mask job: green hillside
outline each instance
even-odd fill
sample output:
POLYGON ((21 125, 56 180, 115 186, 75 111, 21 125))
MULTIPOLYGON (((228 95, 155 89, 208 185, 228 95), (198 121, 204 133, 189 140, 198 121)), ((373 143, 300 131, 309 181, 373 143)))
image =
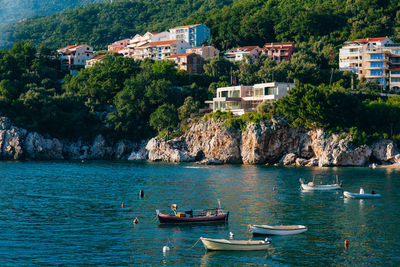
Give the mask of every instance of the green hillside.
POLYGON ((212 29, 213 41, 219 48, 229 48, 237 45, 262 44, 266 42, 281 41, 307 42, 312 43, 321 40, 323 46, 329 43, 341 45, 344 41, 358 38, 384 36, 389 36, 395 41, 400 41, 400 1, 396 0, 290 0, 283 1, 279 0, 240 0, 229 6, 200 15, 195 18, 191 18, 186 21, 204 23, 212 29))
POLYGON ((0 0, 0 25, 19 21, 33 16, 37 16, 50 15, 62 11, 66 9, 71 9, 89 4, 103 2, 106 0, 70 0, 66 1, 48 0, 33 1, 31 0, 0 0))
POLYGON ((15 41, 24 40, 29 40, 36 44, 45 43, 54 48, 63 46, 68 44, 83 43, 87 43, 92 45, 97 49, 101 49, 106 47, 106 45, 118 39, 131 37, 137 33, 143 33, 147 31, 162 31, 167 29, 172 26, 177 25, 194 14, 206 12, 214 8, 220 8, 226 4, 231 4, 233 0, 157 0, 153 1, 139 0, 134 1, 120 0, 101 4, 94 4, 73 10, 69 10, 50 16, 31 19, 23 22, 0 27, 0 47, 11 47, 15 41))

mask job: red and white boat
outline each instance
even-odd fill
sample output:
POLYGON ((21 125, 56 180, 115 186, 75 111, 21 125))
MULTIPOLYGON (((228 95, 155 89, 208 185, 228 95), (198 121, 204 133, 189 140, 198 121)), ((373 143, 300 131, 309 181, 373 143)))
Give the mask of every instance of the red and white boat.
POLYGON ((200 210, 191 210, 183 212, 177 212, 177 207, 174 203, 171 207, 174 213, 172 214, 163 214, 156 210, 157 216, 161 224, 162 223, 196 223, 219 222, 227 222, 229 215, 229 211, 225 211, 221 208, 215 208, 200 210))

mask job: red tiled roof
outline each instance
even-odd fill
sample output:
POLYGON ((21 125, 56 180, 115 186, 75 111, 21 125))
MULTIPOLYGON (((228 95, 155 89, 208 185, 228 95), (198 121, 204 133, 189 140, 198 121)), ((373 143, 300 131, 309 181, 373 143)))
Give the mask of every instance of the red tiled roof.
POLYGON ((99 55, 101 56, 94 57, 90 59, 87 60, 93 60, 100 59, 106 56, 104 55, 99 55))
POLYGON ((192 54, 196 54, 194 53, 186 53, 184 54, 177 54, 166 57, 169 58, 173 58, 187 56, 192 54))
MULTIPOLYGON (((80 47, 89 46, 85 44, 82 45, 80 45, 73 47, 73 49, 76 49, 80 47)), ((72 48, 71 48, 71 49, 72 49, 72 48)))
POLYGON ((69 45, 71 46, 67 46, 59 49, 57 51, 68 49, 70 49, 76 47, 76 45, 69 45))
POLYGON ((357 39, 352 42, 363 42, 365 43, 378 41, 382 41, 388 38, 389 37, 379 37, 375 38, 369 38, 357 39))
POLYGON ((245 51, 250 51, 256 48, 258 48, 258 46, 245 46, 237 49, 245 49, 245 51))
POLYGON ((156 35, 160 33, 161 32, 150 32, 151 34, 156 35))
POLYGON ((173 29, 187 28, 197 26, 201 24, 195 24, 193 25, 179 26, 172 28, 173 29))
POLYGON ((152 46, 156 46, 169 45, 174 43, 178 41, 179 40, 170 40, 166 41, 162 41, 154 42, 147 43, 139 47, 152 46))

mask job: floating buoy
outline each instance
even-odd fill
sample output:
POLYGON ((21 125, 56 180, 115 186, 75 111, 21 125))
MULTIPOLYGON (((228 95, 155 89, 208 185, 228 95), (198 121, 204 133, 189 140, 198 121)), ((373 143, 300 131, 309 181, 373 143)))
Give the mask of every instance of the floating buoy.
POLYGON ((266 243, 268 244, 272 243, 272 239, 268 237, 266 237, 265 240, 266 243))
POLYGON ((273 190, 274 191, 277 189, 274 187, 273 190))
POLYGON ((144 191, 141 189, 139 193, 139 197, 142 198, 144 197, 144 191))
POLYGON ((169 251, 170 249, 168 246, 164 246, 163 249, 164 254, 165 253, 169 251))
POLYGON ((372 205, 372 208, 374 208, 374 205, 372 205))
POLYGON ((344 242, 344 247, 347 248, 349 247, 349 241, 346 239, 344 242))
POLYGON ((122 203, 121 206, 123 209, 125 207, 124 203, 122 203))
POLYGON ((231 232, 229 233, 231 238, 234 237, 234 233, 231 232))
POLYGON ((136 217, 133 222, 134 224, 138 224, 139 221, 138 221, 137 217, 136 217))
POLYGON ((144 196, 146 199, 146 194, 144 196))

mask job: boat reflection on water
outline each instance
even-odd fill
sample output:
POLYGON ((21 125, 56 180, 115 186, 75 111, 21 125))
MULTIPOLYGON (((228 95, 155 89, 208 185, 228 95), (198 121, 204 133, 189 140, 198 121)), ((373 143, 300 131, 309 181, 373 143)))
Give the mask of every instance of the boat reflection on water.
POLYGON ((233 258, 235 262, 237 262, 244 258, 248 260, 248 259, 253 258, 254 263, 261 264, 273 264, 272 258, 274 254, 274 248, 269 248, 268 250, 250 251, 207 251, 206 249, 204 254, 201 258, 200 266, 220 266, 222 262, 232 261, 233 258))
POLYGON ((165 229, 169 231, 184 232, 190 232, 195 229, 197 230, 200 229, 205 232, 210 231, 218 232, 223 231, 225 231, 229 233, 229 224, 226 222, 214 222, 212 223, 208 223, 188 224, 160 224, 159 223, 158 228, 163 229, 165 229))

